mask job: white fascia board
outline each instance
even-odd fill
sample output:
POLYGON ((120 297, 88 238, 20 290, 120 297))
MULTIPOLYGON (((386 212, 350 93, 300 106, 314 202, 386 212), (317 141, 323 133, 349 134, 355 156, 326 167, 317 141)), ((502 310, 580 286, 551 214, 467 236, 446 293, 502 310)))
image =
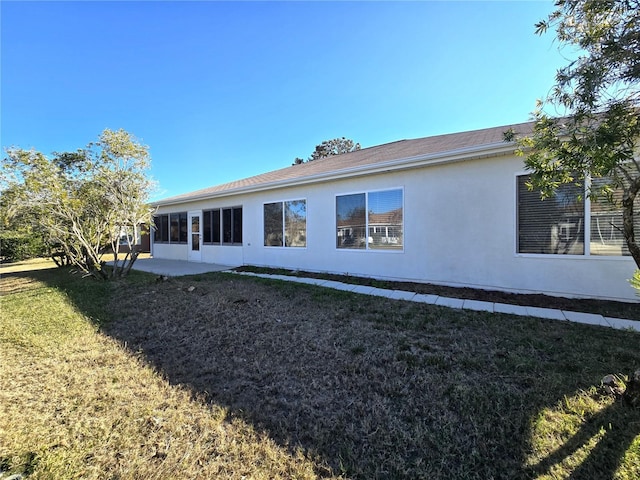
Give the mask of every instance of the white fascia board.
POLYGON ((374 164, 332 171, 295 179, 289 179, 242 187, 216 192, 187 197, 168 202, 159 201, 150 203, 156 207, 174 205, 209 199, 219 198, 295 186, 305 185, 380 173, 418 168, 424 166, 436 165, 504 155, 514 152, 514 142, 499 142, 478 146, 468 147, 450 151, 391 160, 374 164))

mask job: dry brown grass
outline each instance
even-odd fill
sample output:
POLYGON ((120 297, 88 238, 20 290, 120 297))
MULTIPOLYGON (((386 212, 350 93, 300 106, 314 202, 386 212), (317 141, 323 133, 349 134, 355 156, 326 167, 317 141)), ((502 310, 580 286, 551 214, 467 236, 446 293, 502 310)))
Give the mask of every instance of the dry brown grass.
POLYGON ((3 298, 3 328, 0 332, 0 385, 10 385, 0 393, 0 406, 10 414, 0 416, 0 467, 28 470, 34 478, 311 478, 544 479, 549 478, 640 478, 640 414, 600 390, 599 381, 607 373, 626 373, 640 365, 639 334, 574 324, 439 308, 300 285, 221 274, 204 275, 158 282, 151 276, 137 274, 125 282, 110 285, 79 283, 46 271, 1 280, 13 293, 3 298), (25 291, 15 285, 23 280, 31 282, 25 291))
MULTIPOLYGON (((124 299, 111 307, 121 318, 104 327, 112 335, 136 347, 174 381, 205 393, 212 403, 234 410, 283 445, 299 446, 325 460, 335 471, 357 478, 530 478, 535 458, 546 458, 550 451, 532 439, 532 419, 543 409, 554 409, 559 399, 576 396, 597 384, 605 372, 629 370, 640 363, 637 334, 538 320, 443 309, 292 284, 209 274, 141 287, 147 308, 141 310, 136 301, 124 299)), ((609 446, 601 453, 581 460, 586 465, 598 464, 600 456, 620 457, 620 450, 631 451, 620 477, 640 475, 640 436, 640 415, 614 403, 603 401, 597 403, 605 411, 599 419, 619 423, 626 435, 611 434, 609 446)), ((616 471, 610 464, 603 471, 616 471)))
POLYGON ((51 479, 82 478, 86 479, 249 478, 316 478, 315 465, 300 453, 283 447, 226 408, 205 402, 190 389, 174 385, 145 362, 144 357, 131 351, 118 340, 102 334, 77 310, 64 293, 27 277, 20 289, 20 278, 4 278, 0 281, 4 294, 8 283, 11 291, 19 291, 1 299, 2 322, 0 336, 0 471, 26 473, 30 478, 51 479))

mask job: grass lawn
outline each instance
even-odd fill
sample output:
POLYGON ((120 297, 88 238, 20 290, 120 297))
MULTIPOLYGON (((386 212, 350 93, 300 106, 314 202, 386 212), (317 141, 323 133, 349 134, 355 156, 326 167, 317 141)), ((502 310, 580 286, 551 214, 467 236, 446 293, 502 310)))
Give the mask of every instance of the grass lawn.
POLYGON ((623 376, 640 367, 640 334, 578 324, 449 309, 364 296, 310 286, 223 274, 210 274, 158 282, 154 276, 135 272, 126 282, 102 283, 72 275, 65 269, 4 272, 0 291, 0 479, 18 472, 31 479, 275 478, 574 479, 640 479, 640 414, 604 389, 599 381, 608 373, 623 376))

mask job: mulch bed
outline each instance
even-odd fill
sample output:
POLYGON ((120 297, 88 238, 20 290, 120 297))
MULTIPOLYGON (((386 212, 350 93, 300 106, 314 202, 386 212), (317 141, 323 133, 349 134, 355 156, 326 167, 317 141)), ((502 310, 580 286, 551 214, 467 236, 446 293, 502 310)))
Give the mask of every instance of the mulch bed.
POLYGON ((640 304, 635 303, 596 299, 580 299, 538 294, 521 294, 492 290, 445 286, 425 283, 403 282, 391 281, 362 277, 320 273, 295 270, 274 269, 246 266, 235 270, 241 272, 268 273, 301 277, 331 280, 388 289, 410 291, 422 294, 431 294, 446 297, 536 307, 601 314, 608 317, 640 320, 640 304))

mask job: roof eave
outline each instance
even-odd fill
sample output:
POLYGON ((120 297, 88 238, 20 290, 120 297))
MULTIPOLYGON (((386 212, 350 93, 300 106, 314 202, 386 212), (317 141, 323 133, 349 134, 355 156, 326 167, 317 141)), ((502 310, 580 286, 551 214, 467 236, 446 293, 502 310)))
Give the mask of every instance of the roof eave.
POLYGON ((514 153, 514 143, 501 141, 495 143, 458 149, 450 151, 401 158, 378 163, 371 165, 367 165, 331 171, 300 178, 282 180, 235 188, 227 190, 188 197, 166 202, 162 200, 150 203, 156 207, 167 206, 217 198, 221 198, 243 194, 253 193, 282 188, 325 182, 338 179, 342 179, 387 172, 418 168, 424 166, 451 163, 514 153))

